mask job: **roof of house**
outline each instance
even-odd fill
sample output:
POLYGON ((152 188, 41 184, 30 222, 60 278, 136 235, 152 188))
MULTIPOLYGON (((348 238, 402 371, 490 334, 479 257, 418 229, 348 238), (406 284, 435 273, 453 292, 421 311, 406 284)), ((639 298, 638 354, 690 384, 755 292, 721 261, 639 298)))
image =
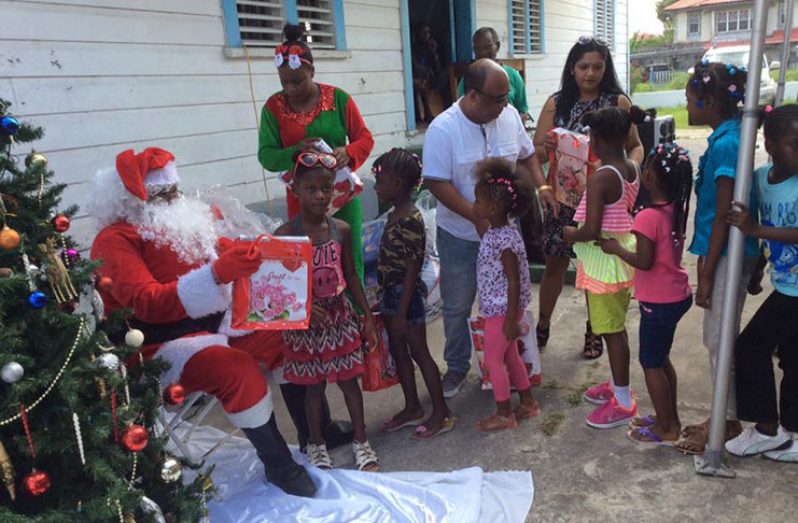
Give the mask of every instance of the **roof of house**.
POLYGON ((713 5, 730 4, 739 3, 747 0, 678 0, 666 8, 665 11, 674 11, 692 8, 712 6, 713 5))

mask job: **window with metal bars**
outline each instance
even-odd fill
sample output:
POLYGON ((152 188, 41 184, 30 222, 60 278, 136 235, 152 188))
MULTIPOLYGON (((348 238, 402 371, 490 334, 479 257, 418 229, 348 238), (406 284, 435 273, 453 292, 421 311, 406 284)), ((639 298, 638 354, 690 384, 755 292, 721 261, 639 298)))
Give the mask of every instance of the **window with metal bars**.
POLYGON ((595 0, 595 7, 594 11, 595 15, 594 32, 596 37, 605 41, 610 48, 614 48, 615 19, 615 0, 595 0))
POLYGON ((544 50, 543 25, 543 0, 509 0, 510 16, 510 47, 512 55, 535 54, 541 54, 544 50))
POLYGON ((343 17, 343 0, 223 0, 223 6, 227 28, 227 42, 229 47, 274 47, 282 43, 282 27, 288 21, 304 25, 309 43, 316 49, 345 49, 343 17))

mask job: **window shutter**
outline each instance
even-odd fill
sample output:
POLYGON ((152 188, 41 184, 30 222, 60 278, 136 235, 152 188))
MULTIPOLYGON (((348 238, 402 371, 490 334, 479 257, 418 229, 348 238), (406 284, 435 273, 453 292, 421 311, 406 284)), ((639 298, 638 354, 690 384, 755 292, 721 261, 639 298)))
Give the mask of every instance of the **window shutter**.
POLYGON ((282 28, 284 24, 285 16, 282 0, 236 0, 242 42, 249 47, 274 47, 280 44, 282 40, 282 28))
POLYGON ((595 0, 595 36, 605 41, 611 49, 614 47, 615 13, 615 0, 595 0))
POLYGON ((510 0, 512 17, 511 23, 512 33, 512 38, 511 47, 513 55, 532 54, 539 54, 543 52, 542 9, 542 0, 510 0))
POLYGON ((309 36, 309 41, 315 49, 335 49, 336 45, 335 32, 334 9, 333 0, 297 0, 297 7, 299 23, 304 25, 309 36))
POLYGON ((511 0, 512 4, 512 22, 513 36, 512 49, 514 54, 526 54, 526 40, 527 36, 525 18, 526 20, 525 9, 526 0, 511 0))
POLYGON ((542 22, 543 16, 542 7, 542 0, 529 0, 529 19, 530 41, 530 52, 533 54, 539 54, 543 53, 543 31, 542 22))

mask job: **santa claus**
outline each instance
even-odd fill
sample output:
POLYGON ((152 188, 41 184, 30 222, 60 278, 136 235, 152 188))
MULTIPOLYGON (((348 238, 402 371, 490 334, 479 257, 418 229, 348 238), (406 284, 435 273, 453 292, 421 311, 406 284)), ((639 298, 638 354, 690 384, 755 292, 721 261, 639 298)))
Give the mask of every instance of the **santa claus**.
MULTIPOLYGON (((98 274, 111 280, 101 291, 107 312, 132 308, 133 316, 128 323, 144 333, 145 343, 141 349, 145 358, 159 357, 172 364, 160 379, 163 387, 179 382, 187 392, 202 391, 217 397, 230 421, 241 429, 254 446, 265 467, 267 479, 289 494, 312 497, 317 489, 306 471, 295 462, 275 422, 272 399, 260 364, 274 370, 282 360, 281 335, 266 331, 233 331, 230 327, 231 281, 249 276, 258 269, 261 261, 244 247, 231 247, 232 241, 217 234, 218 214, 207 204, 197 199, 183 197, 178 189, 179 180, 173 154, 158 148, 149 148, 138 154, 129 149, 116 156, 116 168, 98 173, 89 210, 101 228, 92 245, 91 258, 103 261, 98 274)), ((302 405, 293 405, 292 417, 304 422, 304 412, 293 412, 302 405)))

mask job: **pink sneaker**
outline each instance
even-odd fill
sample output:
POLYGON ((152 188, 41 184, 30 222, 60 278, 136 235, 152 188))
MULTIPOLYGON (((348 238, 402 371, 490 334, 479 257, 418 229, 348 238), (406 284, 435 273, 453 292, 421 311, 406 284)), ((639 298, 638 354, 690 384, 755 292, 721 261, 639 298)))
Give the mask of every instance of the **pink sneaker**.
POLYGON ((636 400, 633 399, 632 408, 626 409, 620 406, 613 396, 609 401, 598 407, 586 418, 586 423, 593 428, 604 429, 628 425, 638 413, 636 400))
POLYGON ((595 385, 587 389, 584 394, 583 398, 588 402, 599 405, 603 405, 615 396, 610 381, 608 381, 595 385))

